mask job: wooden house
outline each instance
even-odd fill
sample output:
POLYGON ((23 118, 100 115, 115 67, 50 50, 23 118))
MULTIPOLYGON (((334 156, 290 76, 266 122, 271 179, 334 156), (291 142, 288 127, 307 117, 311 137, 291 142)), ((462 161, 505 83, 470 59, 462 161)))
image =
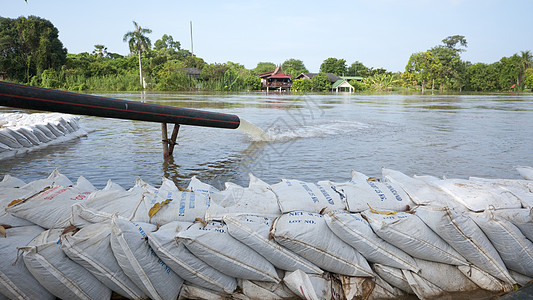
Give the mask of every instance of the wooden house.
POLYGON ((261 78, 261 83, 262 89, 267 91, 267 92, 272 90, 277 91, 286 91, 290 90, 292 83, 291 74, 285 74, 282 69, 281 66, 277 66, 274 71, 262 73, 257 75, 261 78))

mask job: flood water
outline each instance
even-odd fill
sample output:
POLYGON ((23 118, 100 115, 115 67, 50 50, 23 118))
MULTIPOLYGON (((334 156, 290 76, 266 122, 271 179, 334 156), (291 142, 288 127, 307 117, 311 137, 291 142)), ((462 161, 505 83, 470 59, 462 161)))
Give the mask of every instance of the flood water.
MULTIPOLYGON (((82 127, 90 132, 88 136, 0 161, 0 175, 9 174, 27 182, 45 177, 56 168, 73 181, 82 174, 98 188, 103 188, 109 178, 126 188, 131 187, 135 178, 140 177, 151 185, 159 186, 164 175, 182 186, 186 186, 192 176, 221 188, 226 180, 246 186, 250 172, 268 183, 276 183, 282 178, 316 181, 321 180, 348 181, 352 168, 369 176, 381 177, 381 166, 397 170, 409 175, 431 175, 452 178, 467 178, 471 176, 491 178, 520 178, 514 167, 520 165, 533 166, 533 94, 445 95, 370 95, 336 94, 312 95, 278 94, 169 94, 139 93, 97 94, 108 97, 235 114, 263 129, 268 138, 253 138, 238 130, 181 126, 173 158, 164 161, 162 153, 160 124, 145 122, 82 116, 80 122, 82 127)), ((0 108, 0 112, 10 112, 22 110, 0 108)))

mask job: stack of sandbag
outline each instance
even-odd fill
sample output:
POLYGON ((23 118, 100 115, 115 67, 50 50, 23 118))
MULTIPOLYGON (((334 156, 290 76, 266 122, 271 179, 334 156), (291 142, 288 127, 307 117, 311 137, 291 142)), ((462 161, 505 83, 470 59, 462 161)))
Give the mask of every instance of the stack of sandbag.
POLYGON ((0 116, 0 159, 6 158, 18 154, 42 148, 54 144, 64 142, 64 141, 87 135, 86 131, 80 128, 79 121, 79 117, 67 114, 53 113, 35 113, 31 114, 17 113, 2 113, 0 116))
POLYGON ((222 191, 193 177, 186 189, 178 188, 171 180, 163 178, 161 186, 155 187, 137 178, 132 188, 126 189, 111 181, 100 191, 81 176, 75 184, 56 170, 47 178, 27 183, 8 175, 0 183, 0 254, 5 258, 0 265, 0 294, 11 299, 37 298, 88 299, 109 299, 113 294, 130 299, 376 299, 391 299, 413 295, 419 298, 453 297, 456 293, 483 295, 508 292, 532 280, 533 256, 532 181, 526 180, 470 178, 466 179, 442 179, 431 176, 409 176, 394 170, 382 169, 382 180, 353 171, 350 180, 342 183, 323 181, 315 183, 286 179, 271 185, 250 174, 250 184, 246 187, 227 182, 222 191))

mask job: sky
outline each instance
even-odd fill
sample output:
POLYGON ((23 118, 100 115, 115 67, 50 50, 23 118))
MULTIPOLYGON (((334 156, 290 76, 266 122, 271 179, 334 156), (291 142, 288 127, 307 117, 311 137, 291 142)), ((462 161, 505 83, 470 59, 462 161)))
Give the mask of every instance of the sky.
POLYGON ((138 0, 101 0, 81 1, 49 0, 1 0, 0 16, 10 18, 33 15, 50 20, 59 31, 59 38, 70 53, 92 52, 97 44, 105 45, 108 51, 125 55, 129 54, 128 44, 122 41, 124 34, 134 29, 133 21, 153 31, 148 36, 153 43, 165 34, 180 42, 183 49, 191 50, 190 25, 192 21, 194 54, 209 63, 237 62, 249 69, 255 68, 259 62, 270 62, 280 64, 291 58, 302 60, 309 72, 318 72, 323 61, 330 57, 346 60, 348 66, 357 60, 368 67, 383 68, 395 72, 404 70, 411 54, 428 50, 442 43, 443 38, 454 35, 464 35, 469 44, 462 56, 463 61, 492 63, 521 51, 533 50, 533 26, 532 22, 533 0, 417 0, 287 1, 273 0, 269 1, 243 0, 224 1, 204 0, 189 1, 167 0, 142 1, 138 0))

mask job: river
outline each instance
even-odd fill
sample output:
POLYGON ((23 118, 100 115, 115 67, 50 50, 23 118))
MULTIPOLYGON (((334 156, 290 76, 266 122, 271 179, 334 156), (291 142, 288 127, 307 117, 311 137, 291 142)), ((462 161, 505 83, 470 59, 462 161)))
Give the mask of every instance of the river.
MULTIPOLYGON (((103 188, 109 179, 127 188, 131 187, 135 178, 139 177, 155 186, 159 186, 164 175, 181 186, 186 186, 192 175, 221 189, 226 181, 247 185, 249 172, 268 183, 275 183, 284 178, 308 181, 330 180, 340 182, 349 181, 352 168, 369 176, 381 177, 381 166, 397 170, 409 175, 431 175, 450 178, 467 178, 471 176, 491 178, 520 178, 514 167, 520 165, 533 166, 533 94, 443 95, 389 95, 329 94, 313 95, 252 93, 248 94, 156 93, 97 93, 108 97, 235 114, 263 129, 269 137, 268 141, 256 141, 239 130, 181 126, 174 157, 165 161, 162 154, 160 124, 144 122, 81 116, 80 124, 89 132, 88 136, 0 161, 0 175, 9 174, 27 182, 45 177, 56 168, 72 180, 82 175, 99 188, 103 188)), ((21 111, 1 107, 0 112, 21 111)))

